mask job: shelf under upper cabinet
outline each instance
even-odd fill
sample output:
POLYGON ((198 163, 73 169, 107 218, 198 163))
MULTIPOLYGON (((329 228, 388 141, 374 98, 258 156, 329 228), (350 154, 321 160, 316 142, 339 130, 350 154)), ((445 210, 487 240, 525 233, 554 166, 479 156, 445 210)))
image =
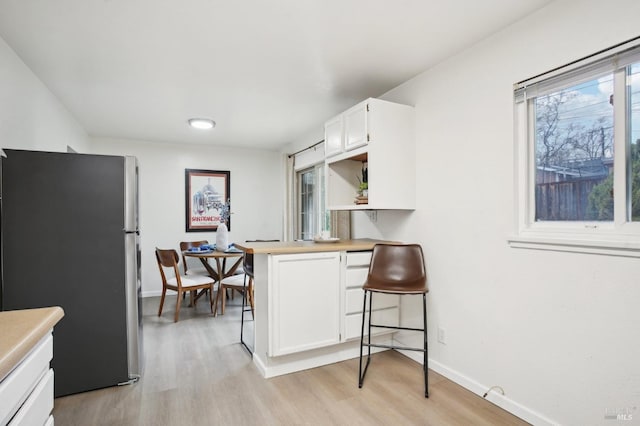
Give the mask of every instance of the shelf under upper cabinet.
POLYGON ((341 161, 351 161, 368 162, 368 146, 364 146, 349 151, 343 152, 339 154, 328 157, 325 160, 327 164, 332 164, 341 161))

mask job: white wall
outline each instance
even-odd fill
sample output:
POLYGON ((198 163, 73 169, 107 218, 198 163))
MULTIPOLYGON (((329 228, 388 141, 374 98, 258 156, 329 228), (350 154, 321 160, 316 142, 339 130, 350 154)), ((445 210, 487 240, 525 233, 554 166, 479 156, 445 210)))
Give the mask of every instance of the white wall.
MULTIPOLYGON (((417 116, 418 208, 413 212, 379 212, 375 224, 362 212, 354 213, 354 234, 359 237, 380 237, 421 243, 425 249, 430 287, 428 299, 431 366, 481 394, 495 384, 503 387, 507 398, 488 397, 535 423, 556 422, 569 425, 612 424, 603 418, 607 409, 631 408, 635 425, 640 423, 640 265, 638 259, 510 248, 507 244, 514 217, 513 120, 512 84, 638 35, 639 2, 632 0, 605 2, 598 0, 570 0, 556 2, 468 50, 427 71, 385 95, 385 99, 416 105, 417 116), (446 330, 446 346, 436 341, 438 325, 446 330)), ((416 299, 402 305, 402 323, 419 325, 421 312, 416 299)))
POLYGON ((284 153, 289 154, 302 150, 311 146, 323 140, 324 138, 324 130, 323 123, 319 123, 317 126, 299 137, 291 143, 285 146, 281 151, 284 153))
POLYGON ((230 241, 241 241, 259 238, 282 239, 283 164, 282 155, 269 151, 206 147, 198 145, 185 146, 105 139, 90 139, 83 128, 58 100, 0 37, 0 147, 5 148, 65 152, 68 146, 79 152, 118 155, 136 155, 139 160, 140 174, 142 247, 143 253, 142 270, 143 292, 145 296, 159 294, 161 286, 153 252, 156 246, 178 248, 179 241, 207 239, 215 242, 215 233, 186 233, 184 213, 184 168, 231 170, 232 220, 230 241))
POLYGON ((161 281, 154 253, 155 247, 179 249, 179 241, 207 240, 215 243, 215 232, 185 232, 185 169, 229 170, 231 181, 231 202, 232 210, 229 242, 240 242, 250 239, 282 239, 282 155, 276 152, 195 145, 181 145, 101 138, 93 138, 91 148, 93 154, 132 155, 137 157, 139 165, 140 228, 141 234, 142 263, 141 267, 143 296, 159 295, 161 288, 161 281))
POLYGON ((60 152, 66 152, 69 145, 78 152, 86 152, 88 144, 87 134, 75 119, 39 79, 32 72, 6 43, 1 37, 0 39, 0 147, 5 148, 38 150, 60 152))

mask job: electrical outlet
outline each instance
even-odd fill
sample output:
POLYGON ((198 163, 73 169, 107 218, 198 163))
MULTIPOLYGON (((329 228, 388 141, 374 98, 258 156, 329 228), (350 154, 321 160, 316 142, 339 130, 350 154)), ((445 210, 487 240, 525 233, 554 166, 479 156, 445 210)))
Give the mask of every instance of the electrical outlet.
POLYGON ((377 222, 377 211, 375 210, 369 210, 367 213, 369 217, 370 221, 374 223, 377 222))
POLYGON ((437 338, 439 343, 446 344, 446 336, 445 329, 441 327, 438 327, 438 334, 437 338))

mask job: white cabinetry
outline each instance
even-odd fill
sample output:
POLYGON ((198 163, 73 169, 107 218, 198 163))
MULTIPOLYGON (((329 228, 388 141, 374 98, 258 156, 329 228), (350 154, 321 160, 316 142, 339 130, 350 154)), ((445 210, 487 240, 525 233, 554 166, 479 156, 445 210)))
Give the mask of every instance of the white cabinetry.
POLYGON ((358 104, 344 113, 344 150, 348 151, 366 144, 369 139, 369 133, 368 118, 369 106, 372 100, 358 104))
POLYGON ((338 154, 342 152, 344 148, 343 141, 343 119, 342 114, 333 118, 325 123, 325 156, 328 156, 338 154))
POLYGON ((329 209, 336 210, 369 209, 415 209, 415 188, 416 170, 415 147, 415 117, 413 107, 372 98, 355 106, 329 121, 325 125, 325 140, 327 204, 329 209), (367 163, 368 173, 368 204, 355 204, 363 163, 367 163))
POLYGON ((329 157, 338 154, 366 145, 370 138, 368 121, 370 108, 370 105, 379 102, 385 102, 374 99, 369 99, 332 118, 325 123, 325 157, 329 157))
MULTIPOLYGON (((268 355, 272 357, 291 354, 341 343, 360 337, 363 301, 363 293, 362 286, 366 279, 372 251, 350 252, 336 252, 273 255, 269 255, 269 267, 270 271, 268 299, 269 323, 269 345, 268 355)), ((399 325, 399 299, 397 295, 387 295, 376 293, 373 300, 373 321, 394 326, 399 325)), ((391 334, 394 330, 376 329, 376 334, 391 334)))
MULTIPOLYGON (((344 321, 342 340, 348 340, 360 337, 361 332, 364 295, 362 287, 367 277, 371 256, 371 251, 363 252, 350 252, 346 254, 344 286, 344 321)), ((399 326, 399 296, 376 293, 373 298, 372 308, 373 314, 372 321, 376 323, 395 326, 399 326)), ((383 329, 374 329, 374 335, 394 332, 393 330, 383 329)), ((365 336, 367 332, 365 323, 365 336)), ((368 321, 368 315, 364 320, 368 321)))
POLYGON ((54 399, 53 380, 53 370, 48 366, 53 355, 53 341, 52 334, 48 333, 0 384, 0 424, 13 426, 24 425, 42 425, 52 421, 51 413, 53 408, 54 399))
POLYGON ((270 268, 271 272, 268 298, 269 308, 269 356, 278 356, 339 343, 340 337, 340 252, 323 252, 317 253, 274 255, 270 256, 270 268))

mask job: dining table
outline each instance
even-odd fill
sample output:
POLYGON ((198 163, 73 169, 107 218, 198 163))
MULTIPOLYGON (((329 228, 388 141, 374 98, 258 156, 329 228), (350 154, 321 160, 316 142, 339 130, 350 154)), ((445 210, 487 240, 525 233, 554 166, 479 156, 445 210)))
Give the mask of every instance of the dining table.
MULTIPOLYGON (((240 250, 233 250, 221 251, 213 249, 214 250, 187 250, 183 252, 183 256, 198 258, 201 262, 206 270, 208 275, 216 281, 220 287, 220 282, 226 278, 235 274, 243 259, 244 252, 240 250), (227 259, 234 259, 235 261, 231 267, 227 271, 226 266, 227 259), (215 267, 208 261, 213 258, 215 261, 215 267)), ((195 300, 199 299, 204 292, 202 292, 196 295, 195 300)), ((218 302, 216 298, 216 304, 218 302)))

